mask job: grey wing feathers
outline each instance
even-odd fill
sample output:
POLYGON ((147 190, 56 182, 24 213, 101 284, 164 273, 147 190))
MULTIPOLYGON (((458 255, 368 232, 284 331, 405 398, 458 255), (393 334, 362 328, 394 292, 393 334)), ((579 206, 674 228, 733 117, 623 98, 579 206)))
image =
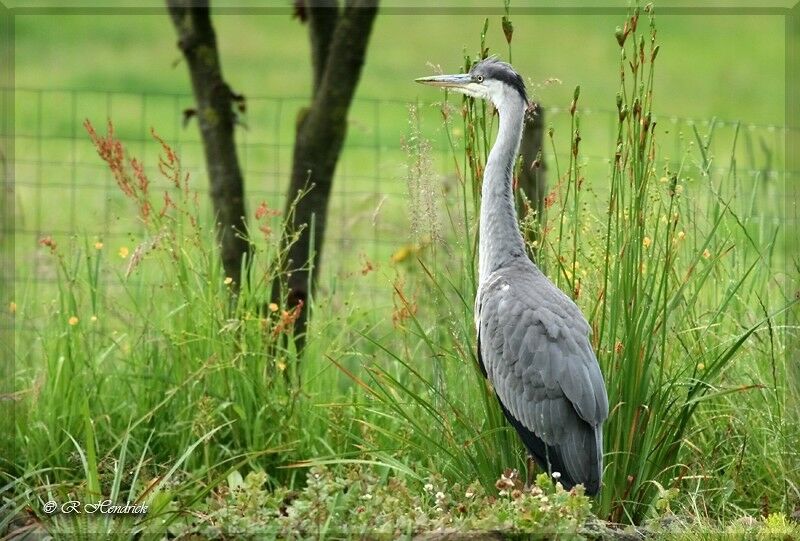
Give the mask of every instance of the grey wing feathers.
POLYGON ((598 490, 602 465, 602 425, 608 414, 608 401, 602 376, 588 339, 589 326, 577 306, 528 261, 520 261, 496 271, 482 284, 477 303, 480 358, 487 377, 492 383, 503 408, 532 454, 546 467, 558 465, 566 470, 560 472, 565 486, 583 482, 590 494, 598 490), (546 458, 535 456, 543 451, 550 456, 546 458))

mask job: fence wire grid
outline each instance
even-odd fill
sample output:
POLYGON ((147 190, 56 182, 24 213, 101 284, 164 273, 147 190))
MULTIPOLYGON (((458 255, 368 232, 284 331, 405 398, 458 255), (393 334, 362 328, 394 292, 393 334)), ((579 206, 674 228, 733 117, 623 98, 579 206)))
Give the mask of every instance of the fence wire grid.
MULTIPOLYGON (((14 132, 4 136, 14 138, 14 234, 16 265, 15 281, 32 285, 55 282, 57 271, 38 241, 45 236, 59 237, 84 236, 102 240, 112 254, 136 243, 142 230, 104 163, 99 159, 82 125, 88 118, 102 134, 109 119, 130 155, 142 160, 151 179, 157 178, 159 144, 150 137, 151 127, 175 149, 198 190, 207 194, 207 180, 199 132, 193 120, 184 121, 186 109, 193 106, 192 96, 180 94, 18 88, 12 89, 15 110, 14 132)), ((418 107, 414 120, 423 136, 430 138, 436 182, 454 182, 453 158, 436 103, 414 104, 383 99, 357 98, 350 109, 347 139, 337 168, 329 208, 329 226, 321 265, 323 282, 359 272, 365 261, 388 262, 392 253, 409 242, 407 164, 409 160, 401 142, 410 134, 409 107, 418 107)), ((705 146, 712 159, 710 175, 729 176, 732 162, 736 162, 736 190, 750 195, 750 203, 739 211, 767 217, 783 226, 787 216, 781 211, 787 130, 784 126, 661 115, 658 119, 662 132, 659 142, 661 155, 676 169, 698 167, 690 153, 692 147, 705 146)), ((258 96, 247 98, 246 111, 236 132, 237 148, 244 177, 249 213, 263 200, 273 208, 283 209, 291 166, 295 122, 307 98, 258 96)), ((585 176, 598 191, 607 178, 616 126, 616 111, 582 109, 581 132, 585 176)), ((569 113, 564 109, 545 105, 545 127, 554 127, 554 145, 546 137, 544 153, 551 187, 557 180, 557 162, 566 163, 569 146, 569 113)), ((203 207, 210 220, 210 205, 207 196, 203 207)))

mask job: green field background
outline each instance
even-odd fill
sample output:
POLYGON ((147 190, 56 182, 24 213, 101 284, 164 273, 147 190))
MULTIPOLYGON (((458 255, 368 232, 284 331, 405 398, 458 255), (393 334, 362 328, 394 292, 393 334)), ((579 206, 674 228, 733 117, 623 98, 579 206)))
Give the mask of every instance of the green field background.
MULTIPOLYGON (((52 266, 36 241, 46 234, 65 241, 72 233, 104 241, 112 254, 123 248, 133 249, 141 240, 133 213, 92 149, 81 123, 87 118, 100 128, 110 118, 131 154, 143 159, 153 174, 158 147, 149 136, 151 127, 177 148, 198 189, 207 186, 196 123, 182 124, 182 111, 192 106, 187 70, 175 45, 175 33, 165 11, 123 12, 82 10, 78 12, 23 11, 15 15, 15 147, 17 281, 35 289, 54 278, 52 266)), ((409 104, 418 104, 423 135, 431 140, 438 181, 446 189, 456 181, 437 102, 443 95, 413 83, 413 79, 440 70, 460 71, 464 53, 476 55, 484 19, 489 18, 487 41, 491 53, 508 60, 509 52, 500 27, 501 5, 491 10, 385 9, 376 20, 363 74, 349 118, 348 140, 338 168, 331 208, 329 238, 323 261, 325 284, 357 274, 367 259, 380 268, 409 238, 406 173, 408 158, 401 145, 409 130, 409 104)), ((778 15, 686 13, 656 15, 661 48, 657 67, 655 108, 662 129, 658 139, 662 158, 676 164, 683 162, 688 177, 699 164, 696 153, 688 154, 700 134, 706 135, 715 119, 711 153, 714 170, 721 174, 729 168, 737 122, 742 122, 735 156, 743 191, 743 212, 771 210, 770 219, 780 219, 784 138, 784 18, 778 15)), ((310 95, 310 57, 307 29, 283 6, 234 14, 226 10, 213 14, 225 77, 234 89, 248 97, 248 107, 237 135, 251 211, 262 200, 281 209, 290 166, 295 119, 310 95)), ((545 145, 551 185, 557 181, 559 153, 564 164, 569 136, 567 108, 576 85, 581 85, 582 157, 588 184, 603 202, 612 143, 619 58, 613 30, 625 14, 533 14, 525 9, 513 14, 512 62, 526 79, 531 96, 546 107, 546 124, 554 128, 554 143, 545 145)))

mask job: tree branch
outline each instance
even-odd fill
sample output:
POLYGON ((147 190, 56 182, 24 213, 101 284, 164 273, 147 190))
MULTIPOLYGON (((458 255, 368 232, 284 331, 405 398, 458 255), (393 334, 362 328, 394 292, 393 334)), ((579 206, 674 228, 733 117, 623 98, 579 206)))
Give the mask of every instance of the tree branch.
POLYGON ((217 236, 221 249, 221 258, 226 275, 232 278, 237 287, 241 282, 241 270, 242 258, 250 252, 249 244, 243 236, 246 230, 246 220, 243 178, 237 156, 234 137, 234 127, 237 120, 233 102, 241 100, 223 79, 214 30, 211 23, 208 0, 167 0, 167 6, 178 36, 178 46, 187 61, 196 103, 197 116, 210 183, 210 191, 217 222, 217 236))
MULTIPOLYGON (((546 173, 547 169, 544 159, 543 149, 544 133, 544 111, 540 104, 532 102, 525 117, 524 129, 520 147, 520 152, 522 160, 522 165, 519 177, 519 188, 529 200, 537 214, 536 218, 540 228, 544 226, 545 199, 547 187, 546 173)), ((523 209, 521 198, 518 198, 518 216, 524 216, 527 209, 523 209)), ((538 239, 538 232, 532 232, 531 236, 526 240, 533 241, 538 239)), ((535 250, 532 256, 536 255, 535 250)))
MULTIPOLYGON (((298 202, 294 210, 294 225, 313 223, 313 227, 304 229, 298 241, 291 245, 288 252, 290 274, 288 281, 290 306, 301 301, 305 303, 309 294, 308 285, 310 280, 312 293, 317 280, 319 257, 323 244, 327 218, 327 206, 336 165, 345 139, 347 124, 347 114, 360 76, 370 34, 377 11, 377 2, 364 0, 349 2, 339 17, 329 45, 327 60, 310 108, 298 124, 294 148, 292 174, 287 205, 291 205, 298 191, 313 185, 309 193, 298 202), (310 254, 311 238, 314 238, 314 251, 310 254), (310 275, 308 270, 309 262, 314 270, 310 275)), ((296 323, 298 329, 303 329, 307 315, 306 309, 296 323)))
POLYGON ((309 25, 313 70, 313 95, 317 93, 327 64, 331 42, 339 19, 339 9, 337 0, 320 0, 312 2, 308 9, 309 25))
POLYGON ((541 221, 544 205, 545 192, 547 188, 546 177, 546 165, 543 158, 544 124, 544 109, 538 104, 533 102, 525 116, 524 129, 520 149, 522 160, 522 168, 520 177, 519 186, 531 200, 535 206, 535 210, 539 212, 538 217, 541 221))

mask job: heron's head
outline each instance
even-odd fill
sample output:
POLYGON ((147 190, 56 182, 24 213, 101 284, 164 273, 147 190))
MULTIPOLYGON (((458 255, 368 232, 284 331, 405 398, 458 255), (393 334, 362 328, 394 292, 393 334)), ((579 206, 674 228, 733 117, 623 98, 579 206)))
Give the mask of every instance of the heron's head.
POLYGON ((491 101, 499 111, 509 106, 527 105, 527 95, 523 79, 509 64, 492 57, 474 64, 468 74, 444 75, 417 78, 416 82, 444 88, 465 94, 472 97, 491 101))

